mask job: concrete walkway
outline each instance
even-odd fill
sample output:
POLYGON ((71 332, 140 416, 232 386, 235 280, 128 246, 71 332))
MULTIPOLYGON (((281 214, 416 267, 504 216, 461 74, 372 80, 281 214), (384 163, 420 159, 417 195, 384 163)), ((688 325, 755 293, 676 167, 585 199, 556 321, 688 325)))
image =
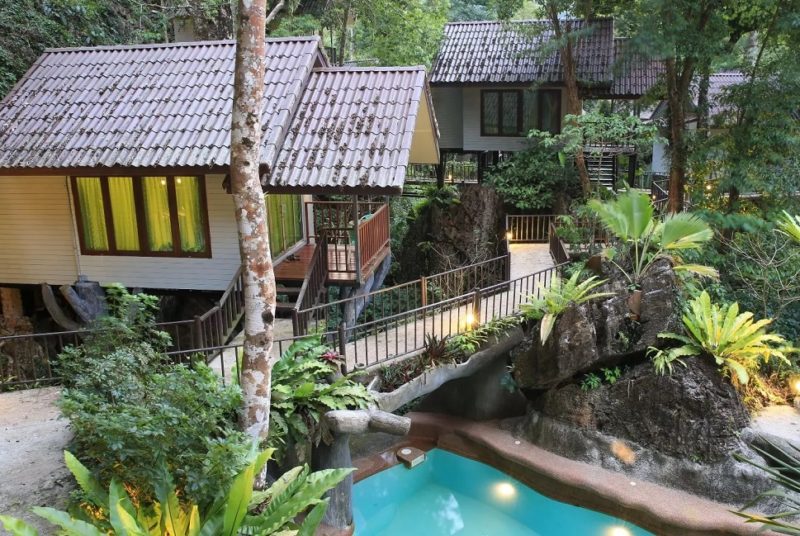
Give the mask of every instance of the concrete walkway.
MULTIPOLYGON (((528 301, 529 296, 535 293, 539 287, 548 286, 551 274, 532 276, 554 266, 547 244, 510 244, 511 265, 509 285, 490 295, 481 298, 479 315, 476 319, 472 296, 439 305, 431 304, 425 312, 392 320, 384 320, 357 326, 354 333, 348 333, 351 339, 345 349, 347 369, 366 368, 384 364, 424 349, 427 337, 434 336, 439 339, 462 333, 478 323, 482 324, 496 318, 509 316, 519 311, 519 305, 528 301)), ((293 333, 291 319, 278 318, 275 324, 275 340, 284 342, 274 344, 272 352, 274 356, 280 355, 288 346, 293 333)), ((231 348, 213 360, 209 365, 228 379, 235 366, 238 348, 231 348)), ((231 342, 231 346, 241 346, 244 337, 240 334, 231 342)))

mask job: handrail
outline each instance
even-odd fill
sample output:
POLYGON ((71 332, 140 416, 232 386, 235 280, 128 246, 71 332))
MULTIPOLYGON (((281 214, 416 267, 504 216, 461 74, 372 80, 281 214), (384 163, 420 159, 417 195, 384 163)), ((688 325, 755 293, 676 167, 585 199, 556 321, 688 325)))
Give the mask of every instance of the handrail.
POLYGON ((380 252, 384 248, 390 243, 390 210, 388 204, 383 204, 365 221, 358 222, 358 243, 362 273, 380 252))
POLYGON ((509 243, 544 243, 548 241, 548 235, 549 226, 558 216, 553 214, 537 215, 527 215, 506 215, 506 238, 509 243))
POLYGON ((566 246, 565 245, 558 235, 556 225, 551 221, 549 228, 549 247, 550 253, 557 266, 570 261, 570 256, 566 246))
POLYGON ((326 240, 324 238, 317 242, 310 264, 297 298, 294 309, 292 311, 293 334, 307 333, 307 319, 298 314, 300 309, 313 306, 317 298, 324 287, 328 276, 328 252, 326 240))

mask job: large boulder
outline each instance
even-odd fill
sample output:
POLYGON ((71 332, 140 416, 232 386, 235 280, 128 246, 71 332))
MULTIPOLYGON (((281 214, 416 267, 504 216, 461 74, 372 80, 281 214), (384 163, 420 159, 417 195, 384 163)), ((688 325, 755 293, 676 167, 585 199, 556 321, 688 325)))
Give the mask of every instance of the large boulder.
POLYGON ((676 366, 672 374, 663 376, 655 373, 652 363, 644 362, 632 367, 614 384, 603 383, 598 389, 583 391, 576 383, 544 392, 532 401, 532 406, 543 415, 582 428, 598 431, 619 438, 629 440, 669 455, 704 461, 716 461, 726 457, 739 442, 739 432, 748 425, 749 415, 738 394, 710 359, 686 358, 686 367, 676 366))
POLYGON ((751 459, 759 459, 749 445, 752 434, 748 428, 749 416, 739 396, 710 360, 688 357, 685 368, 678 365, 670 377, 656 374, 651 363, 646 362, 632 367, 616 382, 586 392, 573 383, 541 393, 532 400, 526 418, 516 422, 515 431, 537 445, 560 455, 629 474, 633 480, 643 479, 695 493, 723 502, 742 504, 774 486, 766 473, 735 459, 732 454, 737 453, 751 459))
POLYGON ((666 259, 653 265, 641 282, 641 311, 638 319, 632 313, 628 301, 631 294, 624 276, 618 269, 607 263, 603 265, 604 277, 610 280, 597 291, 614 293, 612 297, 570 307, 557 318, 552 334, 544 344, 540 344, 538 329, 534 329, 515 352, 515 379, 522 388, 535 390, 553 388, 579 374, 603 367, 616 365, 644 355, 648 347, 662 345, 658 333, 679 330, 679 322, 677 278, 671 265, 666 259))

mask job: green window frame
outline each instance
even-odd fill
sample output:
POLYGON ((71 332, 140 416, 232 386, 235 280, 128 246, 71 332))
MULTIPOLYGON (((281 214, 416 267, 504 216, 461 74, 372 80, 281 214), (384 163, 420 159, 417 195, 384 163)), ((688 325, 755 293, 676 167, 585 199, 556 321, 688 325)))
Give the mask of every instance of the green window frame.
POLYGON ((513 89, 481 90, 480 121, 481 137, 525 137, 531 129, 547 131, 556 134, 560 132, 561 124, 561 91, 550 89, 533 90, 513 89))
POLYGON ((203 176, 178 175, 162 176, 151 175, 141 176, 72 176, 71 183, 81 252, 85 255, 187 257, 210 258, 211 253, 205 180, 203 176))

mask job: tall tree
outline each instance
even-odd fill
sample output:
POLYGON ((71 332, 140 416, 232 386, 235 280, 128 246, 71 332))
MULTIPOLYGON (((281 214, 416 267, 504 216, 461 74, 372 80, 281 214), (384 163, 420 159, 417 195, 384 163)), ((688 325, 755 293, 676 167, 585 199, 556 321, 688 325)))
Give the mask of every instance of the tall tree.
POLYGON ((244 272, 245 317, 244 322, 244 346, 241 376, 241 386, 244 398, 244 410, 241 416, 241 423, 245 431, 257 440, 264 440, 268 436, 271 395, 271 374, 276 358, 271 358, 276 292, 269 240, 265 203, 259 172, 261 157, 261 119, 265 66, 265 25, 277 16, 284 6, 284 0, 279 1, 267 15, 267 0, 239 0, 236 16, 236 50, 231 135, 230 175, 244 272))

